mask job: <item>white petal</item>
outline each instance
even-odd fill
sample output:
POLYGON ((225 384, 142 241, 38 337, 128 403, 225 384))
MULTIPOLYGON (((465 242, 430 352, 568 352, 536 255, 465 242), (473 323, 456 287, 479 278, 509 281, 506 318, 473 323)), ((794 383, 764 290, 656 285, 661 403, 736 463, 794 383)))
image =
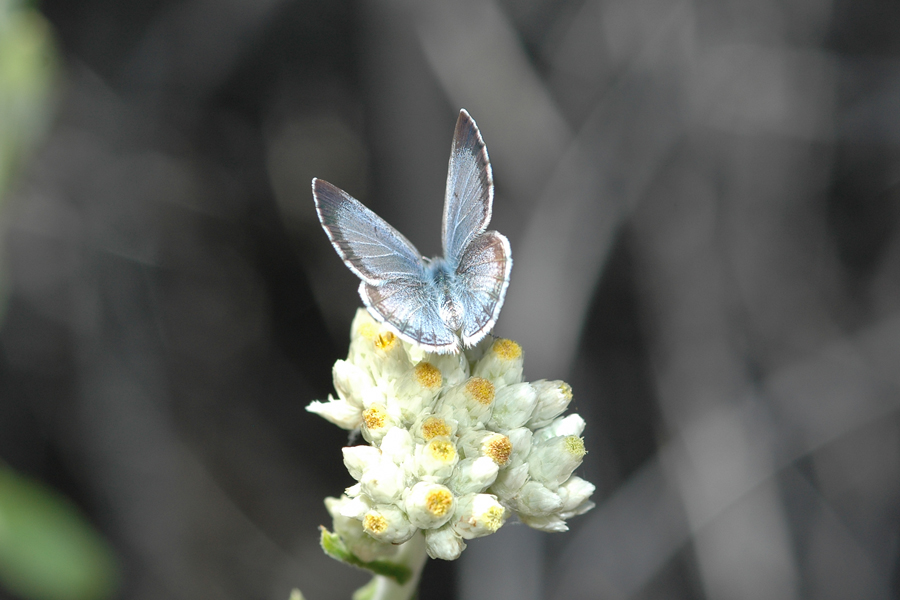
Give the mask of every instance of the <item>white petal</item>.
POLYGON ((347 447, 342 448, 344 464, 347 468, 349 473, 355 480, 359 481, 364 471, 377 465, 381 460, 381 451, 373 446, 363 445, 347 447))
MULTIPOLYGON (((557 491, 563 502, 562 508, 562 512, 571 512, 581 509, 586 500, 592 495, 595 490, 595 486, 589 482, 577 476, 571 476, 566 482, 561 485, 557 491)), ((591 507, 588 507, 575 514, 581 514, 587 511, 591 507)))
POLYGON ((564 532, 568 530, 565 520, 555 515, 537 516, 530 516, 520 515, 520 520, 527 525, 535 529, 547 532, 564 532))
POLYGON ((586 424, 583 418, 576 414, 572 414, 562 418, 557 419, 547 427, 540 429, 535 432, 535 441, 545 440, 555 437, 572 435, 579 436, 583 433, 586 424))
POLYGON ((362 402, 363 394, 365 390, 372 387, 374 383, 370 375, 352 363, 342 360, 337 360, 333 367, 333 379, 335 388, 342 399, 357 407, 362 407, 362 402))
POLYGON ((361 409, 343 400, 339 400, 329 397, 329 402, 313 401, 305 408, 309 412, 317 414, 334 424, 346 430, 352 430, 358 428, 362 423, 362 413, 361 409))
POLYGON ((486 456, 475 458, 468 458, 460 461, 448 484, 458 495, 462 495, 483 492, 496 480, 499 470, 498 465, 490 458, 486 456))

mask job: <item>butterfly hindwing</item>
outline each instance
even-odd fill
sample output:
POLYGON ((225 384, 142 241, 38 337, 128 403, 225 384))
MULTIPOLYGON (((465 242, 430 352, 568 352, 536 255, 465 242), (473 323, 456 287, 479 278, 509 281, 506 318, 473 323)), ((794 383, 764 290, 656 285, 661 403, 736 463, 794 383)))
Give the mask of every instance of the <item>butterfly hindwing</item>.
POLYGON ((474 121, 465 110, 461 110, 456 124, 449 163, 442 227, 442 237, 444 256, 448 263, 454 267, 458 264, 463 253, 473 238, 485 231, 491 218, 493 195, 492 172, 486 146, 474 121))
POLYGON ((359 293, 367 307, 376 319, 387 324, 403 339, 427 346, 433 352, 450 352, 458 350, 459 342, 457 335, 444 324, 439 315, 437 292, 434 287, 423 281, 402 280, 394 282, 387 282, 377 287, 361 282, 359 293))
POLYGON ((463 344, 471 347, 481 339, 493 328, 503 304, 512 266, 510 245, 506 237, 495 231, 488 231, 474 238, 463 253, 456 274, 459 300, 464 308, 464 319, 461 333, 463 344))

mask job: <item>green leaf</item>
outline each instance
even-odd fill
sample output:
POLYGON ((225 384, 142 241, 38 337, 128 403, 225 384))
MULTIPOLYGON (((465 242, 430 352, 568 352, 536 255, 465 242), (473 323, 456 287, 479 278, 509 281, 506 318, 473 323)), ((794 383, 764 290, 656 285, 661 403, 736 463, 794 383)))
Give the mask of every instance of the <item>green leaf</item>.
POLYGON ((360 559, 348 549, 338 534, 329 532, 326 528, 321 527, 321 537, 320 542, 323 549, 329 556, 345 563, 371 572, 375 574, 390 578, 402 585, 409 581, 413 574, 412 570, 404 565, 385 560, 378 560, 366 562, 360 559))
POLYGON ((19 596, 32 600, 102 600, 110 597, 116 589, 118 580, 118 567, 111 549, 68 500, 40 484, 20 476, 6 466, 0 465, 0 583, 19 596))

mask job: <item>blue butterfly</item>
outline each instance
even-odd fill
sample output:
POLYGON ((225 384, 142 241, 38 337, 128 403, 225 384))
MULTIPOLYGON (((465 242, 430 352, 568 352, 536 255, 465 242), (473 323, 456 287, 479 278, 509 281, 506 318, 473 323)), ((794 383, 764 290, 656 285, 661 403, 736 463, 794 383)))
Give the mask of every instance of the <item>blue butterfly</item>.
POLYGON ((492 174, 486 146, 474 121, 465 110, 461 110, 456 125, 451 151, 442 225, 443 257, 425 259, 403 235, 353 197, 331 184, 319 179, 312 179, 312 189, 319 219, 333 246, 350 270, 360 278, 359 294, 371 315, 388 326, 403 340, 422 345, 431 352, 455 353, 480 341, 494 326, 504 301, 512 265, 510 245, 506 237, 495 231, 486 231, 492 214, 493 192, 492 174))

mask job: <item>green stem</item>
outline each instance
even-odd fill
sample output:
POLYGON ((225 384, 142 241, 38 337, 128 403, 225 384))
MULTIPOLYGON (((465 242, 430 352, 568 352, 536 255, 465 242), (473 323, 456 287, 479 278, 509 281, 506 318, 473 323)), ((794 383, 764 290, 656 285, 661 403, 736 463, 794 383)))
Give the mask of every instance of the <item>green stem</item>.
POLYGON ((401 585, 393 578, 376 574, 368 584, 354 593, 353 600, 412 600, 416 598, 419 580, 427 558, 424 536, 420 530, 413 538, 401 545, 398 554, 391 561, 406 566, 411 572, 411 577, 401 585))

